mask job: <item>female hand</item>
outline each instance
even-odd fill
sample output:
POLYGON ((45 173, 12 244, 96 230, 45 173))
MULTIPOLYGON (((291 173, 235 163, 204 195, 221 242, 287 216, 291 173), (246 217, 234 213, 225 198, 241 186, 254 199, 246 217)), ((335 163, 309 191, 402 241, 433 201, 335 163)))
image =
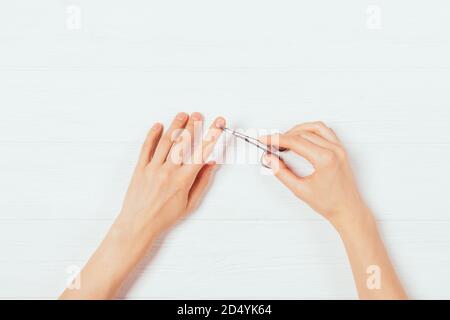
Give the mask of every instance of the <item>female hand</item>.
POLYGON ((293 193, 326 218, 334 225, 338 226, 352 220, 352 214, 360 211, 364 204, 356 185, 349 163, 346 151, 333 131, 321 122, 299 124, 284 134, 260 137, 260 141, 268 145, 289 149, 306 159, 314 166, 315 172, 309 176, 303 177, 297 176, 284 162, 274 155, 270 155, 266 158, 278 179, 288 187, 293 193))
POLYGON ((225 120, 221 118, 215 119, 203 141, 197 137, 203 125, 203 116, 199 113, 193 113, 190 118, 186 113, 180 113, 176 117, 167 131, 163 133, 162 125, 158 123, 151 129, 144 144, 124 202, 122 210, 117 220, 118 224, 132 229, 128 234, 151 234, 156 236, 171 226, 178 220, 197 206, 210 180, 215 164, 214 162, 206 164, 205 162, 212 152, 225 124, 225 120))
POLYGON ((215 120, 208 131, 204 140, 201 130, 203 119, 201 114, 195 113, 190 117, 184 113, 179 113, 165 133, 161 124, 155 124, 150 131, 144 144, 120 213, 110 230, 79 276, 81 287, 76 289, 67 288, 61 296, 62 299, 104 299, 113 298, 124 281, 140 260, 144 257, 155 238, 174 224, 197 206, 210 180, 215 163, 206 163, 225 125, 225 121, 222 117, 215 120))
POLYGON ((284 134, 262 137, 260 141, 272 146, 290 149, 306 159, 314 166, 315 170, 311 175, 304 177, 298 176, 289 169, 284 162, 274 155, 269 155, 266 160, 270 165, 276 176, 283 183, 298 197, 303 200, 332 223, 340 234, 347 252, 360 298, 365 299, 403 299, 408 298, 398 278, 379 234, 373 215, 364 203, 357 188, 349 163, 346 152, 334 132, 321 122, 315 122, 297 125, 284 134))

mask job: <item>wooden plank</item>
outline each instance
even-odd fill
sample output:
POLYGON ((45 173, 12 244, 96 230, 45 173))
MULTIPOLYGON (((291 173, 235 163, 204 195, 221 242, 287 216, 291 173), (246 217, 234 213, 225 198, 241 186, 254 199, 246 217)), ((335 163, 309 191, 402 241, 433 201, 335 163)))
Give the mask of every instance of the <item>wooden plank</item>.
POLYGON ((322 119, 335 129, 346 143, 431 143, 450 144, 450 138, 447 127, 450 118, 449 72, 444 70, 415 72, 421 76, 399 71, 335 72, 320 73, 315 71, 285 72, 192 72, 174 71, 156 72, 141 70, 128 71, 109 69, 104 71, 88 70, 78 70, 35 71, 27 69, 20 71, 4 71, 0 79, 4 91, 0 97, 0 103, 5 106, 0 122, 0 142, 81 142, 135 142, 140 141, 153 122, 162 121, 167 124, 177 111, 202 111, 210 120, 217 115, 226 115, 230 125, 239 128, 265 130, 273 129, 285 130, 300 122, 322 119))
MULTIPOLYGON (((54 298, 63 287, 68 267, 85 263, 119 210, 142 138, 153 121, 168 122, 177 111, 202 111, 209 119, 218 114, 224 115, 233 127, 286 130, 296 122, 323 120, 336 130, 348 148, 364 195, 382 223, 390 251, 413 298, 448 298, 449 238, 448 234, 450 131, 450 95, 450 46, 447 1, 376 1, 382 17, 380 30, 367 28, 367 3, 355 0, 345 2, 325 1, 229 1, 224 5, 206 0, 182 1, 147 1, 79 0, 75 2, 17 0, 4 3, 0 12, 0 108, 0 270, 0 298, 54 298), (81 30, 67 28, 67 6, 75 5, 81 9, 81 30)), ((322 219, 254 165, 224 165, 200 209, 165 239, 151 265, 139 267, 136 274, 141 278, 120 295, 135 298, 355 298, 355 292, 345 255, 335 233, 322 219)))
MULTIPOLYGON (((156 244, 156 254, 149 255, 131 278, 121 296, 131 298, 223 298, 355 298, 355 292, 346 256, 338 236, 326 222, 220 222, 190 221, 180 225, 156 244)), ((107 223, 83 221, 24 221, 2 223, 0 227, 3 247, 0 263, 2 269, 0 294, 2 298, 21 297, 55 297, 64 285, 70 267, 82 265, 97 245, 107 228, 107 223)), ((385 222, 381 226, 386 237, 387 245, 411 296, 417 298, 442 298, 446 296, 447 271, 450 266, 450 243, 448 237, 449 223, 407 223, 385 222)))
MULTIPOLYGON (((0 163, 2 197, 0 203, 2 210, 0 220, 21 219, 104 219, 111 220, 118 214, 139 150, 140 144, 118 143, 9 143, 0 145, 1 154, 0 163)), ((450 158, 450 148, 446 145, 349 145, 351 157, 362 192, 380 220, 448 220, 449 199, 446 194, 450 187, 450 174, 447 169, 450 158)), ((252 164, 225 164, 217 171, 216 178, 199 210, 190 218, 205 220, 317 220, 321 218, 295 197, 272 177, 264 174, 255 157, 252 164)), ((237 149, 230 149, 229 160, 238 159, 233 156, 233 150, 241 154, 245 151, 240 144, 237 149)))

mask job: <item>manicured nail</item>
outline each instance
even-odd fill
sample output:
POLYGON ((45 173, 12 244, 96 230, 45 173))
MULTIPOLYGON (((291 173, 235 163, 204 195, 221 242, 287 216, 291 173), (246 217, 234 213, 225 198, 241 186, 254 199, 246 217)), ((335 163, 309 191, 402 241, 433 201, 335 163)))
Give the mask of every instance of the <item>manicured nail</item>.
POLYGON ((210 168, 212 174, 213 173, 217 170, 217 167, 218 169, 216 161, 210 161, 207 163, 210 168))
POLYGON ((203 119, 203 118, 202 114, 198 112, 194 112, 193 114, 192 112, 191 118, 194 120, 199 121, 203 119))
POLYGON ((221 118, 216 119, 215 126, 218 128, 223 129, 225 126, 225 119, 220 117, 221 118))
POLYGON ((160 130, 160 129, 162 126, 162 124, 160 123, 156 123, 152 126, 151 130, 156 131, 160 130))
POLYGON ((272 161, 272 156, 269 154, 265 154, 264 157, 264 161, 267 166, 271 167, 272 161))
POLYGON ((176 117, 177 120, 186 120, 188 116, 186 113, 182 112, 180 113, 178 113, 176 117))
POLYGON ((273 146, 274 149, 279 151, 280 152, 284 152, 288 150, 288 149, 283 147, 277 146, 273 146))

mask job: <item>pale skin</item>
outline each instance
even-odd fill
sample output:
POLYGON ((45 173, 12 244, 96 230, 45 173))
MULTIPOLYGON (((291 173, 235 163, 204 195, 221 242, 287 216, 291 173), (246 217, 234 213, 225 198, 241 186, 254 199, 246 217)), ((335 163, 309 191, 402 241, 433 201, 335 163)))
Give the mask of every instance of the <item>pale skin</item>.
POLYGON ((358 293, 360 299, 407 299, 406 294, 397 276, 381 238, 373 215, 360 194, 350 166, 347 153, 334 131, 321 122, 299 124, 284 134, 262 137, 260 141, 272 146, 291 150, 309 161, 314 166, 315 172, 309 176, 303 177, 298 176, 289 169, 283 161, 273 155, 266 158, 273 170, 276 177, 296 196, 329 221, 339 234, 344 243, 351 266, 358 293), (368 276, 367 271, 373 266, 377 267, 380 272, 380 280, 379 288, 367 284, 368 276))
MULTIPOLYGON (((81 286, 77 289, 65 289, 60 299, 113 299, 128 276, 147 253, 156 239, 197 207, 211 181, 216 164, 207 161, 225 125, 225 120, 220 117, 214 120, 204 138, 204 143, 196 145, 187 137, 194 137, 194 124, 203 124, 203 116, 197 112, 190 115, 179 113, 165 132, 161 124, 155 124, 146 138, 120 213, 102 242, 81 272, 81 286)), ((298 177, 278 157, 270 156, 266 159, 270 164, 276 177, 299 198, 329 221, 342 238, 350 261, 360 299, 403 299, 407 298, 388 256, 376 226, 375 219, 359 193, 344 148, 333 131, 321 122, 298 125, 281 135, 261 137, 261 142, 276 147, 289 149, 311 162, 316 171, 308 177, 298 177), (368 288, 366 268, 377 265, 381 272, 380 289, 368 288)))

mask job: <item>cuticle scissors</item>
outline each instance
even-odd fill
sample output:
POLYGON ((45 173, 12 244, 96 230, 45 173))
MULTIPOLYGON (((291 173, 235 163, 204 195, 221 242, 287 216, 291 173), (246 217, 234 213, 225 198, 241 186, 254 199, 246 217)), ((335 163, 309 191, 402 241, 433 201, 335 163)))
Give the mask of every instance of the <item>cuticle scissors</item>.
POLYGON ((273 147, 272 148, 261 142, 257 139, 253 137, 249 136, 228 128, 224 127, 222 127, 222 131, 229 133, 242 140, 254 146, 263 151, 263 153, 261 157, 260 162, 262 166, 269 169, 271 168, 265 161, 265 156, 270 154, 274 155, 280 159, 282 159, 278 152, 283 152, 287 150, 288 149, 283 148, 275 149, 277 148, 273 147))

